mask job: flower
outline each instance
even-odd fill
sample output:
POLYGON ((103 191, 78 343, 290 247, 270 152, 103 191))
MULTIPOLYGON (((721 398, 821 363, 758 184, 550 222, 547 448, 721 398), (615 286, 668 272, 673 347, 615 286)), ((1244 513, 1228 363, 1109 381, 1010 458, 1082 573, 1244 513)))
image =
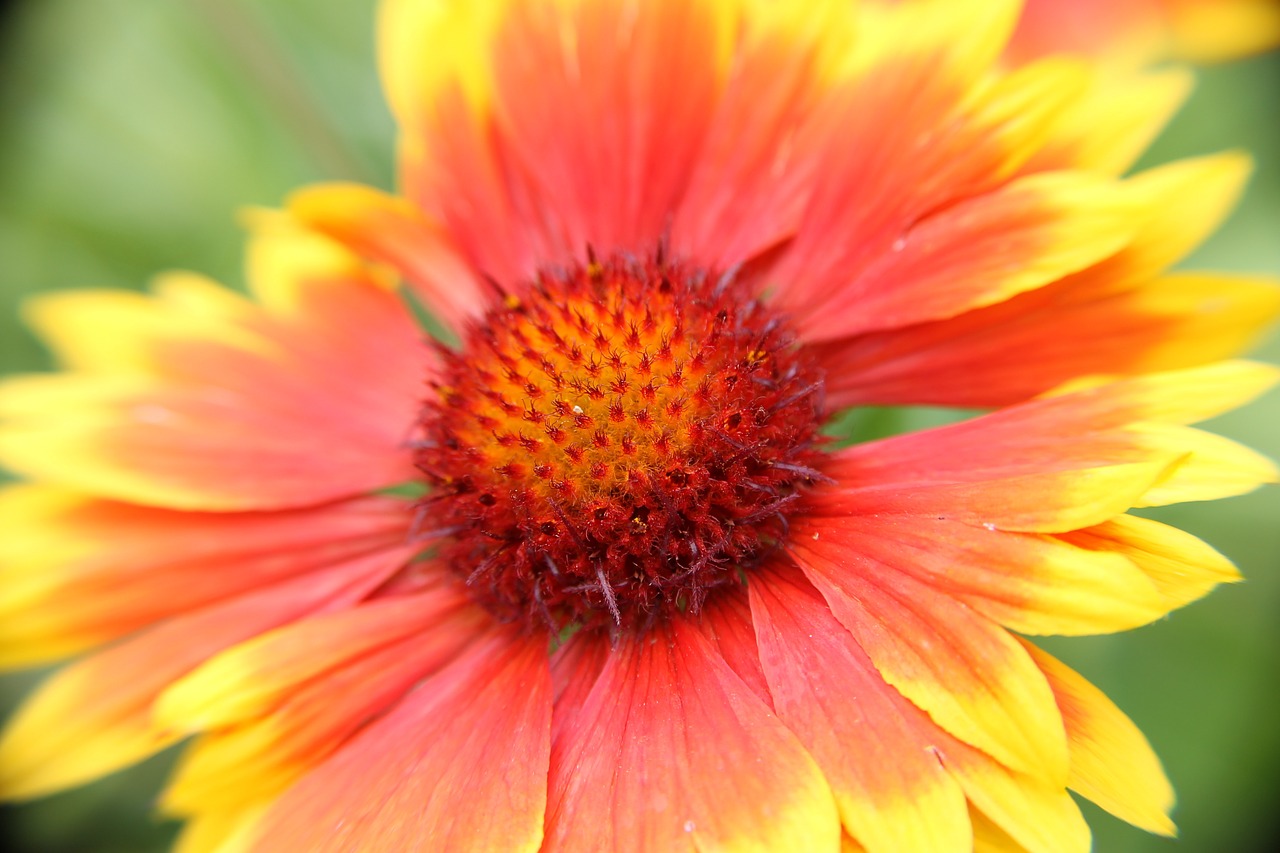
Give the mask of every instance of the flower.
POLYGON ((1236 576, 1226 560, 1195 538, 1126 510, 1241 493, 1276 476, 1266 459, 1187 425, 1240 404, 1275 382, 1272 368, 1231 360, 1280 309, 1274 283, 1243 276, 1165 273, 1226 215, 1248 168, 1237 154, 1201 158, 1118 179, 1169 111, 1167 102, 1095 110, 1089 65, 1062 57, 997 71, 1017 4, 928 2, 855 10, 847 4, 586 0, 563 4, 395 2, 383 7, 384 77, 402 128, 402 197, 348 184, 314 188, 251 220, 249 299, 191 274, 162 278, 152 298, 107 291, 45 296, 29 312, 67 371, 9 380, 0 391, 0 459, 31 480, 3 493, 3 660, 16 666, 97 650, 56 674, 27 702, 0 742, 0 784, 10 797, 36 796, 99 776, 195 734, 161 803, 189 820, 183 851, 254 849, 968 849, 976 843, 1058 851, 1089 848, 1069 787, 1139 827, 1169 833, 1172 792, 1145 739, 1111 702, 1025 636, 1111 632, 1150 622, 1236 576), (923 403, 992 410, 951 425, 839 449, 820 429, 843 408, 923 403), (407 299, 419 301, 439 323, 437 343, 426 344, 407 299))

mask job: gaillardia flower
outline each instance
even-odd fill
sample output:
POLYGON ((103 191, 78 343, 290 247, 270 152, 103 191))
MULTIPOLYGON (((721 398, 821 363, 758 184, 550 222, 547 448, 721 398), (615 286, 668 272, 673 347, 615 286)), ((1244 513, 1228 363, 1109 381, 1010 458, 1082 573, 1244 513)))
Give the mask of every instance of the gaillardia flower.
POLYGON ((1274 369, 1229 359, 1280 309, 1273 284, 1242 276, 1165 273, 1226 214, 1248 169, 1240 155, 1207 157, 1117 179, 1169 111, 1157 98, 1125 110, 1081 109, 1091 70, 1063 57, 1002 70, 1017 4, 984 0, 882 4, 571 0, 555 3, 398 0, 382 10, 384 77, 402 129, 402 197, 346 184, 302 191, 284 212, 253 215, 249 298, 190 274, 162 278, 151 297, 106 291, 53 294, 31 304, 29 318, 64 362, 65 373, 10 379, 0 392, 0 458, 29 479, 0 498, 4 662, 31 665, 106 645, 55 674, 17 714, 0 745, 0 783, 8 797, 33 797, 99 776, 194 735, 161 804, 189 821, 181 851, 619 850, 1086 851, 1090 837, 1068 788, 1140 827, 1169 834, 1172 791, 1142 734, 1100 692, 1024 637, 1118 631, 1153 621, 1236 574, 1208 545, 1128 509, 1238 494, 1276 476, 1253 452, 1186 425, 1244 402, 1274 382, 1274 369), (904 403, 990 410, 949 426, 841 447, 822 430, 846 408, 904 403), (434 341, 424 340, 411 300, 436 319, 434 341))

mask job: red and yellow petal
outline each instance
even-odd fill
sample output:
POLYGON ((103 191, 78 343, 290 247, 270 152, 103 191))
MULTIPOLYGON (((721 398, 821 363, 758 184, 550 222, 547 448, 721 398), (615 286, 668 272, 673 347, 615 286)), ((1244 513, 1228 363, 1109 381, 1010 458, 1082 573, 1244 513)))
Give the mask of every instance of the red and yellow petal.
POLYGON ((426 838, 438 849, 537 851, 541 842, 546 801, 552 698, 545 640, 521 636, 508 628, 497 626, 329 759, 294 785, 271 807, 256 830, 253 851, 300 849, 312 851, 419 849, 426 838))
POLYGON ((856 30, 854 5, 836 0, 819 0, 810 4, 754 3, 745 22, 749 30, 743 35, 701 151, 672 220, 670 239, 675 252, 697 258, 712 268, 730 269, 774 248, 793 235, 820 169, 821 103, 838 65, 851 50, 856 30))
MULTIPOLYGON (((870 231, 884 236, 873 257, 863 264, 844 257, 832 264, 830 275, 814 270, 784 270, 778 274, 804 280, 826 295, 816 307, 800 307, 789 288, 782 292, 782 302, 798 315, 798 328, 806 341, 819 341, 950 317, 1038 288, 1114 254, 1128 242, 1134 231, 1133 203, 1114 186, 1071 173, 1044 173, 1023 178, 988 194, 954 201, 944 210, 897 227, 874 226, 870 231)), ((835 242, 835 233, 823 234, 824 242, 835 242)), ((855 234, 862 229, 843 224, 855 234)))
POLYGON ((1090 830, 1073 799, 1061 785, 1046 784, 1043 780, 1011 770, 978 750, 944 737, 937 750, 944 765, 960 783, 974 810, 983 817, 972 819, 976 835, 981 832, 984 849, 994 839, 1007 839, 1030 853, 1088 853, 1092 847, 1090 830), (998 833, 986 832, 988 823, 998 828, 998 833))
POLYGON ((1173 836, 1176 830, 1168 815, 1174 804, 1174 792, 1147 740, 1133 723, 1103 693, 1065 665, 1029 643, 1023 643, 1048 679, 1062 713, 1068 736, 1070 759, 1069 787, 1123 820, 1148 831, 1173 836))
POLYGON ((1073 0, 1028 0, 1018 29, 1009 47, 1009 58, 1015 62, 1051 53, 1066 52, 1092 54, 1122 68, 1171 55, 1199 61, 1221 60, 1260 51, 1280 43, 1280 10, 1269 0, 1073 0))
POLYGON ((230 308, 220 316, 190 309, 191 300, 210 302, 209 286, 184 280, 166 282, 153 301, 108 297, 115 307, 98 320, 103 294, 54 296, 36 310, 42 325, 62 329, 54 334, 77 367, 108 351, 116 336, 130 340, 128 356, 108 357, 99 370, 9 379, 0 388, 0 460, 19 473, 108 498, 192 510, 271 509, 317 503, 399 483, 413 476, 405 441, 415 420, 418 394, 432 361, 410 316, 391 290, 330 241, 273 218, 264 224, 252 252, 252 283, 261 305, 227 296, 219 300, 230 308), (80 331, 93 326, 91 340, 80 340, 80 331))
POLYGON ((370 260, 386 264, 398 271, 432 314, 454 332, 460 332, 468 321, 482 315, 496 295, 448 242, 437 226, 427 220, 415 206, 403 199, 384 194, 374 189, 352 184, 334 184, 313 187, 294 193, 289 202, 290 212, 302 222, 342 243, 370 260))
POLYGON ((361 599, 404 563, 404 552, 394 550, 348 561, 168 620, 134 637, 60 670, 32 695, 11 720, 0 739, 0 795, 11 798, 34 797, 77 785, 138 761, 180 740, 183 732, 158 726, 151 717, 151 704, 167 686, 217 652, 304 615, 329 608, 343 608, 361 599))
POLYGON ((1119 291, 1083 293, 1056 285, 942 322, 835 342, 818 350, 828 372, 828 395, 834 404, 920 404, 983 407, 1018 403, 1080 376, 1123 376, 1191 367, 1231 357, 1250 348, 1280 313, 1280 285, 1269 279, 1221 274, 1174 274, 1119 291))
MULTIPOLYGON (((727 666, 708 639, 694 627, 679 623, 643 638, 622 639, 580 706, 557 704, 544 851, 558 851, 833 850, 838 846, 839 820, 831 793, 819 768, 795 737, 727 666)), ((590 642, 607 642, 606 638, 582 638, 590 642)))
POLYGON ((514 4, 496 37, 493 48, 497 116, 512 158, 534 179, 538 208, 552 212, 560 238, 575 252, 589 246, 642 251, 657 244, 697 162, 725 81, 739 19, 738 3, 658 0, 637 5, 587 1, 558 7, 542 4, 514 4))
POLYGON ((0 544, 0 666, 25 666, 54 660, 121 637, 157 621, 373 552, 400 545, 407 537, 413 510, 403 501, 367 498, 279 513, 188 513, 101 500, 47 485, 19 485, 0 490, 0 523, 7 532, 0 544))
POLYGON ((848 554, 846 562, 854 572, 866 563, 873 574, 884 565, 924 582, 937 593, 960 600, 973 609, 1012 630, 1026 634, 1098 634, 1130 629, 1163 617, 1174 605, 1142 570, 1119 551, 1075 546, 1059 537, 1011 532, 922 515, 891 517, 866 516, 801 518, 792 524, 797 541, 823 542, 848 554))
POLYGON ((850 632, 885 680, 953 736, 995 757, 1001 763, 1053 786, 1065 784, 1067 773, 1067 747, 1061 719, 1044 676, 1007 631, 959 602, 904 574, 870 560, 856 566, 849 564, 850 555, 838 544, 796 538, 788 549, 811 583, 820 591, 837 619, 850 632))
MULTIPOLYGON (((947 30, 924 27, 929 36, 910 39, 913 49, 899 51, 894 41, 878 42, 868 35, 870 56, 858 77, 834 87, 821 109, 828 139, 820 155, 822 180, 805 209, 796 237, 768 275, 778 301, 796 316, 806 339, 831 338, 953 315, 967 308, 1009 297, 1116 252, 1125 241, 1125 206, 1113 187, 1080 176, 1039 176, 1029 183, 1005 186, 1010 176, 1042 144, 1057 114, 1077 97, 1089 79, 1078 66, 1054 60, 999 79, 989 85, 977 85, 991 46, 1006 23, 1000 11, 947 30), (936 294, 931 269, 945 257, 961 267, 936 294), (963 247, 1011 229, 1013 239, 1003 245, 967 255, 963 247), (894 44, 894 55, 875 55, 883 44, 894 44)), ((975 14, 971 4, 953 4, 942 16, 975 14)))
POLYGON ((1130 515, 1121 515, 1099 525, 1059 535, 1060 539, 1086 549, 1120 554, 1141 570, 1151 580, 1169 609, 1180 607, 1203 596, 1219 584, 1240 581, 1241 575, 1227 558, 1191 534, 1152 520, 1130 515))
POLYGON ((831 341, 818 350, 830 376, 828 394, 833 405, 918 403, 986 407, 1019 402, 1082 374, 1130 374, 1189 366, 1236 354, 1249 346, 1280 311, 1280 285, 1266 279, 1221 275, 1182 275, 1160 278, 1162 271, 1197 246, 1234 206, 1249 170, 1248 160, 1236 153, 1185 161, 1145 172, 1125 183, 1124 194, 1135 204, 1133 240, 1116 254, 1064 280, 946 320, 831 341))
POLYGON ((949 426, 863 444, 833 454, 823 471, 845 486, 822 495, 821 502, 828 514, 928 514, 1009 530, 1060 533, 1101 523, 1133 506, 1238 494, 1275 479, 1277 470, 1267 460, 1233 443, 1178 426, 1236 407, 1274 385, 1280 373, 1269 366, 1244 362, 1223 363, 1108 383, 1081 383, 1083 387, 949 426))
POLYGON ((498 25, 511 6, 510 0, 478 0, 463 3, 435 0, 386 0, 379 5, 378 31, 379 47, 378 54, 383 86, 398 121, 405 127, 416 127, 421 116, 428 111, 444 89, 458 84, 472 101, 482 103, 491 98, 491 81, 487 60, 489 43, 498 25))
MULTIPOLYGON (((415 629, 399 619, 400 637, 362 654, 335 647, 329 654, 312 653, 309 679, 297 681, 298 665, 283 678, 269 660, 241 676, 233 687, 242 697, 251 691, 258 696, 261 715, 205 732, 185 751, 160 803, 165 810, 179 814, 234 813, 257 801, 274 798, 298 778, 320 765, 368 724, 389 712, 417 685, 457 657, 485 628, 488 619, 471 607, 451 611, 415 629)), ((348 619, 346 614, 314 618, 302 624, 323 627, 339 622, 363 624, 362 606, 348 619)), ((287 628, 275 633, 296 637, 308 630, 287 628)), ((183 716, 174 727, 186 730, 194 720, 183 716)), ((277 643, 249 643, 250 649, 266 650, 277 643)), ((386 609, 374 604, 372 612, 382 614, 386 609)), ((175 716, 175 710, 170 702, 167 714, 175 716)), ((419 596, 408 596, 411 605, 419 596)))
POLYGON ((835 794, 845 830, 872 853, 913 853, 917 851, 966 851, 973 837, 964 794, 930 749, 929 722, 881 678, 875 667, 836 618, 820 595, 794 569, 778 570, 752 576, 749 586, 753 620, 769 689, 779 718, 794 732, 821 767, 835 794))
POLYGON ((167 688, 154 705, 154 715, 161 725, 193 731, 222 727, 269 713, 301 686, 333 670, 448 620, 457 622, 453 626, 460 637, 465 620, 452 620, 457 611, 473 609, 464 591, 438 570, 439 578, 431 588, 409 594, 381 598, 348 610, 294 622, 218 654, 167 688))

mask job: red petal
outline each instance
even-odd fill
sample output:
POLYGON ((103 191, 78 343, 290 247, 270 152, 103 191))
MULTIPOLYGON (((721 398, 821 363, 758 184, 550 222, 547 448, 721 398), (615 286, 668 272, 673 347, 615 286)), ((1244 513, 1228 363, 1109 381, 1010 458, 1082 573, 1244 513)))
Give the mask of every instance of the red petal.
POLYGON ((406 541, 411 509, 405 501, 365 498, 305 509, 263 513, 192 513, 98 500, 44 486, 9 487, 0 503, 0 516, 11 533, 0 546, 3 554, 0 641, 4 662, 27 663, 53 659, 132 632, 158 620, 406 541))
POLYGON ((815 757, 834 790, 845 828, 869 851, 951 851, 966 848, 972 836, 964 793, 939 763, 933 747, 937 735, 934 725, 881 678, 871 661, 832 614, 825 601, 794 568, 780 568, 773 572, 752 574, 749 589, 764 669, 779 717, 815 757))
POLYGON ((151 704, 169 684, 220 650, 309 613, 348 606, 361 598, 405 562, 404 550, 393 550, 345 563, 167 621, 132 639, 76 663, 56 673, 24 705, 10 723, 0 744, 1 787, 7 796, 35 796, 75 785, 135 762, 181 739, 181 732, 157 728, 151 720, 151 704))
POLYGON ((459 849, 535 851, 541 842, 545 802, 552 700, 545 639, 519 637, 507 628, 495 628, 454 661, 287 792, 268 812, 253 849, 266 853, 284 850, 314 851, 459 849))
POLYGON ((795 538, 790 550, 811 583, 822 593, 835 616, 853 636, 885 680, 954 736, 988 753, 1006 765, 1063 787, 1067 777, 1067 746, 1062 720, 1045 678, 1023 648, 1005 630, 955 600, 876 561, 864 559, 835 543, 795 538))
POLYGON ((704 635, 689 625, 678 625, 640 639, 625 638, 611 654, 595 685, 580 707, 557 706, 545 851, 688 851, 712 849, 777 850, 830 850, 838 844, 838 820, 827 784, 805 750, 725 664, 704 635))
POLYGON ((1170 609, 1154 584, 1134 563, 1119 554, 1073 546, 1055 537, 995 530, 934 517, 851 516, 826 518, 801 518, 791 523, 795 541, 817 540, 845 551, 851 563, 889 566, 973 607, 976 611, 1018 632, 1036 634, 1076 634, 1105 633, 1137 627, 1165 615, 1170 609))
POLYGON ((540 4, 512 4, 510 16, 495 43, 497 109, 514 156, 536 180, 540 208, 551 213, 566 244, 578 253, 588 246, 641 250, 654 247, 670 224, 669 217, 687 183, 713 115, 723 76, 721 66, 731 36, 716 4, 689 3, 678 0, 655 0, 643 4, 585 3, 563 9, 540 4))

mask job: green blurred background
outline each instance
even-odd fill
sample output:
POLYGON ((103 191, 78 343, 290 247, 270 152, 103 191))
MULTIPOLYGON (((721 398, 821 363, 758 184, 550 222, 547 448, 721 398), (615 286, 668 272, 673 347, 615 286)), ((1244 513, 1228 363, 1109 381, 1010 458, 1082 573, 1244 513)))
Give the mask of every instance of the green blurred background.
MULTIPOLYGON (((0 361, 3 372, 46 369, 49 360, 17 320, 16 305, 29 293, 81 286, 140 287, 159 270, 185 267, 239 285, 242 240, 233 213, 245 204, 276 204, 292 188, 312 180, 351 179, 391 187, 393 127, 379 94, 372 49, 373 0, 33 0, 0 6, 0 361)), ((1120 636, 1048 642, 1052 650, 1103 687, 1148 733, 1180 794, 1178 842, 1151 837, 1085 805, 1101 853, 1270 851, 1280 823, 1280 489, 1270 488, 1239 499, 1170 508, 1157 516, 1206 538, 1238 563, 1248 582, 1223 589, 1161 623, 1120 636)), ((1237 146, 1257 157, 1258 172, 1238 215, 1193 258, 1189 266, 1280 273, 1280 54, 1272 54, 1204 70, 1196 96, 1147 158, 1148 164, 1237 146)), ((175 827, 152 816, 150 806, 172 757, 163 756, 92 786, 5 811, 7 849, 45 853, 139 853, 165 849, 175 827)), ((1221 418, 1211 427, 1280 458, 1279 392, 1242 412, 1221 418)), ((39 674, 21 673, 0 680, 0 710, 10 709, 39 674)), ((874 430, 924 424, 936 413, 878 413, 874 430)), ((1273 339, 1259 357, 1280 363, 1280 345, 1273 339)))

